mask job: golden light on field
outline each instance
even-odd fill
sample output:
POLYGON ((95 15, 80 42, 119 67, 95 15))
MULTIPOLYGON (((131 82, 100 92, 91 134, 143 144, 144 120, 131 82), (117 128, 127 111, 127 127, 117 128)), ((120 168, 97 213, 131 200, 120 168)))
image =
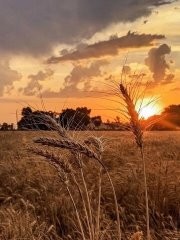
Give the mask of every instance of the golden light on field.
POLYGON ((147 98, 142 100, 137 103, 136 109, 139 113, 140 118, 148 119, 150 117, 154 115, 157 115, 161 113, 162 109, 161 105, 157 102, 152 100, 152 99, 147 98))

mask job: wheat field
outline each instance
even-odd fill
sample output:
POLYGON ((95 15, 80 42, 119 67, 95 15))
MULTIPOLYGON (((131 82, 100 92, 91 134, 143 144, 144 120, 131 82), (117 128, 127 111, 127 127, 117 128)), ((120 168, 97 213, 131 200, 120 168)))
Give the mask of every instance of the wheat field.
MULTIPOLYGON (((34 146, 33 139, 41 136, 48 137, 56 137, 56 132, 26 131, 22 132, 18 131, 12 132, 0 132, 0 239, 4 240, 13 239, 11 240, 26 239, 31 240, 48 239, 56 240, 61 239, 82 239, 79 230, 72 203, 55 169, 45 161, 43 157, 38 156, 29 151, 29 148, 34 146)), ((149 199, 149 207, 151 239, 169 239, 180 240, 180 234, 178 230, 180 227, 180 132, 145 132, 144 139, 144 156, 146 160, 147 168, 147 180, 149 199)), ((71 133, 74 137, 79 139, 85 135, 103 136, 105 145, 105 149, 102 155, 102 160, 108 170, 114 185, 118 204, 122 235, 122 239, 145 239, 146 226, 145 205, 143 181, 143 171, 139 156, 139 151, 130 132, 107 132, 77 132, 71 133)), ((94 237, 94 239, 118 239, 115 227, 117 223, 116 214, 113 204, 113 196, 107 176, 102 169, 101 178, 101 197, 100 204, 98 237, 94 237)), ((99 181, 98 168, 93 159, 88 159, 84 156, 84 174, 86 181, 92 212, 97 209, 98 181, 99 181)), ((83 219, 83 204, 76 188, 70 184, 69 188, 72 193, 83 227, 85 234, 84 239, 93 239, 86 236, 86 225, 83 219)), ((71 159, 73 155, 69 156, 66 150, 61 149, 59 155, 71 159)), ((80 176, 76 173, 76 177, 81 184, 80 176)))

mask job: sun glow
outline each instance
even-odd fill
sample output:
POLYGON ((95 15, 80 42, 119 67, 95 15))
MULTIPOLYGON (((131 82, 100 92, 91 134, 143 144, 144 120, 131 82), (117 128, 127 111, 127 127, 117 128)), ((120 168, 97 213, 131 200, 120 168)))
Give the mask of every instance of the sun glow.
POLYGON ((143 100, 142 104, 140 100, 137 104, 136 110, 140 113, 139 114, 140 118, 148 119, 150 117, 154 115, 157 115, 161 113, 162 109, 162 108, 156 101, 151 102, 151 100, 149 99, 143 99, 143 100))

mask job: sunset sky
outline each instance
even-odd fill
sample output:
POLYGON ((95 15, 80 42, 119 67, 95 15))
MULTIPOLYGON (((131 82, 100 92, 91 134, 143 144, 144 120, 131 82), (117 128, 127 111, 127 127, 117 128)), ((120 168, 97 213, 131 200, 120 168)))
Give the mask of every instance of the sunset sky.
POLYGON ((60 112, 62 108, 71 107, 86 106, 92 109, 92 115, 102 115, 104 120, 111 119, 118 115, 114 110, 119 106, 113 101, 114 97, 111 86, 121 78, 122 65, 124 65, 127 76, 138 74, 145 74, 141 84, 150 83, 146 94, 161 97, 156 107, 159 111, 170 104, 180 104, 180 33, 179 29, 180 19, 180 1, 166 0, 60 0, 0 0, 0 118, 0 122, 16 122, 16 112, 20 118, 21 109, 29 105, 35 109, 42 109, 42 98, 46 109, 60 112))

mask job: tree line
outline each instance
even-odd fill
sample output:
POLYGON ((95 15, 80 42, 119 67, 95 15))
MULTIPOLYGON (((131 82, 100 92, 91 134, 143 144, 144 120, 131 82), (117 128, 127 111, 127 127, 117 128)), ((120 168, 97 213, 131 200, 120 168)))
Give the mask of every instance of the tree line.
POLYGON ((27 107, 22 109, 22 117, 20 121, 18 121, 17 125, 19 130, 33 129, 34 130, 51 130, 50 125, 47 121, 43 121, 43 116, 46 115, 50 116, 54 119, 65 128, 71 130, 86 130, 88 126, 91 122, 95 127, 99 127, 102 123, 102 121, 101 116, 90 117, 91 110, 86 107, 79 107, 75 109, 70 108, 64 109, 61 113, 57 113, 50 111, 40 111, 38 110, 34 111, 29 107, 27 107))
MULTIPOLYGON (((57 113, 52 111, 41 111, 37 110, 33 111, 30 107, 23 108, 21 113, 22 117, 17 123, 17 130, 51 130, 50 125, 47 121, 43 121, 44 114, 49 116, 56 120, 60 124, 65 128, 71 130, 88 130, 86 129, 94 130, 92 129, 101 130, 127 130, 127 123, 124 123, 118 115, 113 121, 106 120, 108 121, 103 123, 101 116, 97 116, 91 117, 91 110, 86 107, 79 107, 75 109, 69 108, 64 109, 61 113, 57 113)), ((164 110, 160 115, 156 115, 152 116, 147 119, 142 119, 142 126, 146 127, 147 125, 149 128, 149 130, 180 130, 180 104, 178 105, 171 105, 164 109, 164 110)), ((12 124, 2 123, 4 124, 0 124, 0 130, 5 131, 10 130, 14 130, 14 125, 12 124)))

